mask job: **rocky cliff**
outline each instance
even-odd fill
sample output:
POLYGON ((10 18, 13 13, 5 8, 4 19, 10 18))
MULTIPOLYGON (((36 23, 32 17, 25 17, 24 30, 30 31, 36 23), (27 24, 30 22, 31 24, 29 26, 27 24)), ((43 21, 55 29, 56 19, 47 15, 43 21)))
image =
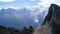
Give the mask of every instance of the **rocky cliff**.
POLYGON ((49 8, 48 13, 44 21, 44 22, 41 27, 36 29, 33 34, 60 34, 60 7, 58 5, 52 4, 51 5, 49 8))

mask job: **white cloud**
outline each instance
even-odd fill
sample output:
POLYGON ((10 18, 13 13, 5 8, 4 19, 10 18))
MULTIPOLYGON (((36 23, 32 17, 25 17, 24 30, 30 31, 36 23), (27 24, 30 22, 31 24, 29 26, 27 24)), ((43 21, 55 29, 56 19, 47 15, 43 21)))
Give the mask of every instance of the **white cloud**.
POLYGON ((34 6, 24 6, 27 7, 29 9, 31 9, 33 11, 37 9, 39 9, 34 13, 32 14, 34 15, 38 15, 45 10, 46 12, 48 10, 49 6, 53 3, 59 5, 60 5, 60 0, 40 0, 40 2, 39 2, 34 6))
POLYGON ((40 2, 39 2, 34 6, 25 6, 28 8, 33 10, 34 12, 35 8, 38 9, 37 11, 32 13, 32 16, 33 14, 36 18, 35 17, 35 22, 39 22, 38 18, 37 20, 37 14, 38 16, 41 12, 46 11, 47 13, 49 6, 53 3, 59 5, 60 5, 60 0, 40 0, 40 2))
POLYGON ((50 6, 51 3, 52 5, 52 3, 60 5, 60 0, 40 0, 40 2, 38 2, 39 7, 41 5, 45 7, 50 6))
POLYGON ((28 0, 31 1, 37 1, 35 0, 28 0))
POLYGON ((39 23, 39 19, 38 21, 37 17, 35 17, 35 23, 39 23))
POLYGON ((6 7, 8 8, 19 9, 20 9, 20 7, 10 6, 6 7))
POLYGON ((5 9, 12 8, 10 9, 15 9, 18 10, 23 8, 21 7, 13 6, 9 6, 1 7, 0 5, 0 10, 4 8, 5 9))
MULTIPOLYGON (((4 7, 4 9, 12 8, 13 9, 21 9, 21 7, 11 6, 6 6, 8 7, 4 7)), ((0 9, 2 9, 1 7, 0 9)))
POLYGON ((12 2, 16 0, 14 0, 0 0, 0 2, 12 2))
MULTIPOLYGON (((60 0, 40 0, 40 2, 39 2, 34 6, 25 6, 25 7, 33 9, 36 8, 42 8, 40 9, 44 8, 43 9, 47 8, 53 3, 59 5, 60 5, 60 0)), ((37 0, 34 0, 35 1, 37 0)), ((33 0, 32 0, 32 1, 33 1, 33 0)))
POLYGON ((37 7, 41 10, 38 10, 36 14, 38 15, 40 13, 44 11, 47 11, 49 7, 52 3, 55 4, 59 5, 60 7, 60 0, 40 0, 40 2, 38 2, 36 6, 39 6, 37 7))
POLYGON ((49 7, 52 3, 59 5, 60 5, 60 0, 40 0, 40 2, 39 2, 34 6, 26 6, 32 9, 33 11, 36 7, 37 10, 38 7, 38 9, 35 14, 36 15, 37 15, 44 11, 44 10, 47 11, 49 7))

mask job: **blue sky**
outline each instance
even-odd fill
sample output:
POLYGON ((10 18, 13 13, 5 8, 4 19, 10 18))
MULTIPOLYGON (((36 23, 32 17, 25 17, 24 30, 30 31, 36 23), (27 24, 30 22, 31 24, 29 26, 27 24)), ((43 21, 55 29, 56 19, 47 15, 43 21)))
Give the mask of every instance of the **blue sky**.
POLYGON ((42 7, 40 6, 45 7, 46 7, 51 4, 54 3, 58 5, 60 5, 60 0, 0 0, 0 8, 18 8, 29 7, 29 8, 32 7, 42 7))
POLYGON ((8 1, 8 0, 3 1, 5 0, 0 0, 0 7, 2 8, 11 6, 18 7, 25 7, 26 5, 31 6, 37 5, 36 4, 40 1, 38 0, 12 0, 8 1))
POLYGON ((3 6, 10 6, 10 5, 14 6, 18 6, 18 7, 26 5, 34 5, 39 1, 33 1, 35 2, 29 1, 24 1, 20 0, 16 0, 12 2, 0 2, 0 5, 3 6))

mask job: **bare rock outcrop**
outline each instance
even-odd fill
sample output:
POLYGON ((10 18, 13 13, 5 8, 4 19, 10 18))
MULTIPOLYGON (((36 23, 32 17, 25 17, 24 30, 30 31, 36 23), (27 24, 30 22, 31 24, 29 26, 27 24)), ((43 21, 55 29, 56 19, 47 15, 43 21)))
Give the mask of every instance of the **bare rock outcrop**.
POLYGON ((60 7, 58 5, 52 4, 51 5, 49 8, 48 13, 44 21, 44 22, 40 28, 36 29, 35 30, 33 34, 60 34, 60 7))

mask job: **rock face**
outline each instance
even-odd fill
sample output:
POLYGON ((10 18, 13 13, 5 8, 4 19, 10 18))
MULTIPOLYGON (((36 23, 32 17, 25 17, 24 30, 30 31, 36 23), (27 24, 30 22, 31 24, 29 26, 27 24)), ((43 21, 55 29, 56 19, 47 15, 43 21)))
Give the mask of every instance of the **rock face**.
POLYGON ((47 15, 44 21, 44 22, 40 28, 36 29, 34 33, 32 34, 60 34, 60 7, 58 5, 52 4, 51 5, 49 8, 49 10, 47 15))

